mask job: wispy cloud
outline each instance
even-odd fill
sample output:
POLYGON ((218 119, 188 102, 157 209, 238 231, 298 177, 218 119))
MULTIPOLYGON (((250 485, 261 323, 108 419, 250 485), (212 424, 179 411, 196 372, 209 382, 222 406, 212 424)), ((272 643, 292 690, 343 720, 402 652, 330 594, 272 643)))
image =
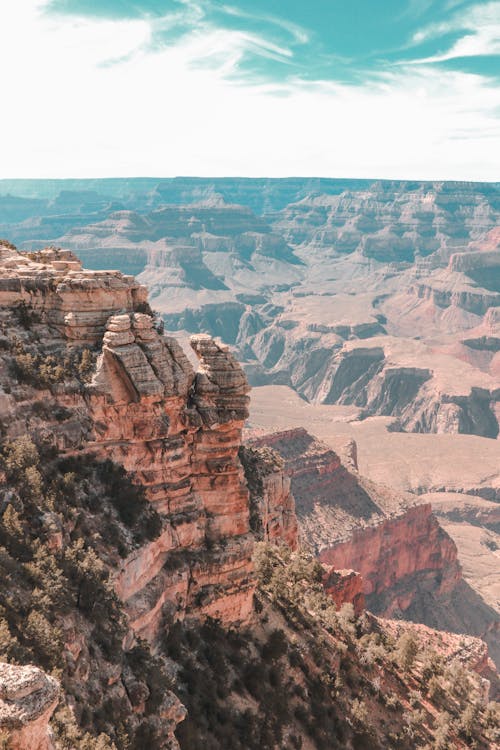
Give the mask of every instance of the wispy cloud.
POLYGON ((432 24, 414 34, 412 42, 419 44, 427 40, 439 38, 451 33, 461 34, 460 38, 454 42, 449 49, 437 54, 429 56, 418 61, 427 63, 438 62, 460 58, 490 55, 500 55, 500 2, 495 1, 476 5, 456 13, 448 20, 432 24))
POLYGON ((221 9, 230 16, 235 16, 239 18, 262 21, 268 24, 277 26, 290 34, 295 42, 299 44, 307 44, 310 40, 310 31, 299 25, 287 20, 287 19, 267 14, 248 13, 237 7, 227 5, 223 5, 221 9))
MULTIPOLYGON (((3 177, 210 174, 355 176, 405 178, 496 179, 500 177, 492 155, 500 152, 500 123, 498 88, 488 77, 441 69, 433 65, 383 66, 357 85, 344 83, 334 75, 305 80, 296 61, 297 47, 305 43, 305 32, 287 28, 276 19, 263 25, 261 33, 223 26, 207 14, 206 2, 187 2, 169 14, 115 20, 45 14, 43 0, 17 0, 16 4, 0 3, 0 25, 4 31, 0 53, 0 64, 3 70, 2 93, 10 108, 3 114, 0 159, 3 177), (247 57, 276 60, 291 70, 286 78, 250 76, 240 70, 247 57), (164 36, 161 44, 154 43, 161 31, 164 36), (273 28, 285 34, 274 36, 273 28)), ((442 34, 427 26, 426 34, 442 34)))

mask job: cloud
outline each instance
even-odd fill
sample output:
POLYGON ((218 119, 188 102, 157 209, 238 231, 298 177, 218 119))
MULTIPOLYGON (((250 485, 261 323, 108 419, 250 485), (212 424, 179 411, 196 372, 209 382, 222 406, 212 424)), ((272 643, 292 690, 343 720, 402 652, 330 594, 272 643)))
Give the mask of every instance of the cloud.
POLYGON ((282 82, 241 79, 236 73, 247 51, 287 61, 294 57, 293 45, 281 45, 266 37, 210 25, 173 38, 169 45, 152 46, 158 18, 111 20, 47 15, 40 0, 18 0, 7 9, 0 4, 0 23, 4 31, 0 54, 4 102, 0 159, 3 177, 226 175, 299 175, 447 179, 500 179, 493 155, 500 153, 500 127, 498 115, 498 88, 484 77, 426 67, 407 66, 380 73, 360 85, 346 85, 334 80, 303 81, 295 72, 282 82))
POLYGON ((474 6, 456 13, 448 20, 430 25, 414 34, 413 42, 419 44, 428 40, 439 38, 451 33, 461 33, 462 35, 449 49, 441 53, 424 58, 416 62, 426 63, 439 62, 460 58, 493 55, 500 55, 500 2, 496 1, 474 6))
POLYGON ((227 14, 240 18, 245 19, 262 21, 270 25, 274 25, 288 32, 292 37, 294 42, 301 44, 305 44, 310 41, 310 32, 301 26, 285 19, 268 14, 254 14, 246 12, 233 6, 225 5, 220 8, 227 14))

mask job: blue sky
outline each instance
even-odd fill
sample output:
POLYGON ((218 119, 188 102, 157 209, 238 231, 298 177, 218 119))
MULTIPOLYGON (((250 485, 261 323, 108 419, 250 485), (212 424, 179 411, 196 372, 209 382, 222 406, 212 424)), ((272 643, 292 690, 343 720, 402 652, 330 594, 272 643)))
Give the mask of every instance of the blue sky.
POLYGON ((264 77, 274 81, 299 76, 307 80, 327 79, 355 81, 402 64, 432 63, 451 69, 474 72, 500 78, 500 4, 496 2, 479 2, 472 0, 307 0, 242 0, 228 3, 209 0, 148 0, 142 3, 131 0, 54 0, 47 6, 50 13, 113 19, 148 19, 153 29, 152 44, 168 45, 196 32, 219 29, 246 35, 247 43, 236 73, 242 77, 264 77))
POLYGON ((500 179, 500 1, 444 0, 236 0, 227 3, 204 0, 19 0, 0 9, 3 38, 0 60, 6 75, 11 117, 0 126, 5 130, 0 152, 5 177, 156 175, 190 174, 307 175, 447 179, 500 179))

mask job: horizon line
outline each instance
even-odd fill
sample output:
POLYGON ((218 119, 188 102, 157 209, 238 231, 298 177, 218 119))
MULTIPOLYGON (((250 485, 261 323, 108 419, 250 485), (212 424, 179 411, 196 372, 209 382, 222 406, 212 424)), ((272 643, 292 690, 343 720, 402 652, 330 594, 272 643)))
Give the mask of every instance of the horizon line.
POLYGON ((228 174, 224 175, 176 174, 178 175, 143 175, 109 176, 90 176, 82 177, 78 176, 64 177, 0 177, 0 184, 6 182, 62 182, 66 181, 143 180, 179 180, 183 179, 198 180, 270 180, 274 181, 287 180, 319 180, 342 181, 388 182, 450 183, 500 185, 500 177, 492 180, 467 178, 455 179, 436 177, 371 177, 349 176, 327 176, 314 174, 302 175, 270 176, 266 175, 252 176, 239 174, 235 175, 228 174))

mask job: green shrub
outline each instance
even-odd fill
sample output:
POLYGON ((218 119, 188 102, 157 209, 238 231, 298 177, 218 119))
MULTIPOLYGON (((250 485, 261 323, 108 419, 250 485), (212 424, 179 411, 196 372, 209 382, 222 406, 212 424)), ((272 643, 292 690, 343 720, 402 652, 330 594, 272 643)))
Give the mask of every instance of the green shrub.
POLYGON ((398 664, 406 671, 410 671, 415 663, 415 660, 419 651, 419 644, 414 634, 410 632, 404 632, 398 639, 396 645, 396 652, 395 656, 398 664))

